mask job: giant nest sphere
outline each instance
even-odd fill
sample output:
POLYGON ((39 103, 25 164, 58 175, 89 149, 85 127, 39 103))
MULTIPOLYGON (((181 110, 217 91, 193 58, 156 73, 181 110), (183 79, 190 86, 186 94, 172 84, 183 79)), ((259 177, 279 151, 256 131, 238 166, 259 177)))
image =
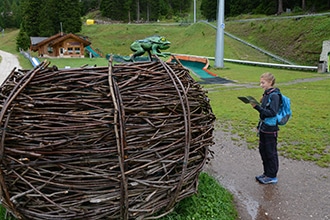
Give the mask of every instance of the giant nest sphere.
POLYGON ((48 67, 49 63, 45 61, 33 70, 14 70, 1 86, 1 107, 0 184, 2 205, 18 219, 48 220, 85 219, 156 219, 172 210, 177 202, 197 192, 198 176, 210 155, 209 146, 213 145, 213 123, 215 118, 204 90, 189 76, 189 71, 179 64, 166 63, 158 59, 156 61, 119 64, 109 63, 109 67, 90 67, 59 70, 55 67, 48 67))

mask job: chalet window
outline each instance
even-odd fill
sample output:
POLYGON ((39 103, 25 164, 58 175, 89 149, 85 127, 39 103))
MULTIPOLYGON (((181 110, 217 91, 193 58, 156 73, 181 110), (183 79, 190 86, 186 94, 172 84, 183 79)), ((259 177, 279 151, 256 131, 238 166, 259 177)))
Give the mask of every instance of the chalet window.
POLYGON ((72 47, 68 47, 68 53, 71 54, 73 53, 73 48, 72 47))
POLYGON ((49 54, 53 53, 53 47, 48 47, 47 50, 49 54))
POLYGON ((76 47, 74 48, 75 50, 75 54, 80 54, 80 47, 76 47))

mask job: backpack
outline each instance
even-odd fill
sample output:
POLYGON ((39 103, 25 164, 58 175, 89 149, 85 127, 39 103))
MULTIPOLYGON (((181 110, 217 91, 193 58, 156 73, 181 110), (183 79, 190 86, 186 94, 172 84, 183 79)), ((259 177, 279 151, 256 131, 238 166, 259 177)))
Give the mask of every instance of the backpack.
POLYGON ((282 94, 277 92, 274 92, 270 94, 268 103, 269 101, 270 103, 270 98, 273 93, 278 94, 280 95, 281 101, 280 107, 278 112, 276 116, 268 118, 265 118, 264 123, 271 126, 280 125, 286 125, 286 124, 291 117, 292 115, 290 98, 282 94))

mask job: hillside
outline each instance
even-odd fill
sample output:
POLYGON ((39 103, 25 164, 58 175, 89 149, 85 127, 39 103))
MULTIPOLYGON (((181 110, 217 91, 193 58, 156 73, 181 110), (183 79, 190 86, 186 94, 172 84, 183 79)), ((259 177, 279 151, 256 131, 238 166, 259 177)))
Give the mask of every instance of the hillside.
POLYGON ((287 19, 282 19, 252 20, 244 20, 239 22, 231 21, 226 23, 226 31, 242 39, 295 63, 303 65, 311 65, 316 66, 318 63, 322 49, 322 44, 324 40, 330 40, 330 15, 328 15, 313 17, 311 16, 298 18, 294 17, 287 19))
MULTIPOLYGON (((322 44, 324 40, 330 40, 330 32, 326 31, 330 29, 330 15, 324 16, 283 19, 252 20, 236 21, 230 21, 226 22, 226 31, 244 40, 285 59, 297 64, 317 66, 322 48, 322 44)), ((126 55, 132 53, 129 48, 130 44, 135 40, 142 39, 148 36, 156 34, 165 36, 172 43, 169 51, 173 53, 182 53, 214 57, 215 51, 215 44, 216 30, 212 27, 203 23, 199 23, 187 26, 185 25, 161 24, 155 23, 142 25, 124 24, 99 25, 89 26, 84 25, 81 34, 89 37, 93 46, 102 50, 105 54, 110 53, 126 55)), ((236 41, 225 36, 225 58, 234 59, 250 60, 264 62, 274 62, 270 59, 246 46, 240 45, 236 41)))
MULTIPOLYGON (((215 53, 215 39, 216 33, 215 29, 208 25, 203 23, 197 23, 197 24, 185 26, 175 25, 170 25, 148 24, 144 25, 128 24, 121 24, 103 25, 83 26, 81 35, 88 36, 94 48, 98 48, 105 54, 111 53, 112 54, 128 55, 132 53, 130 49, 130 44, 136 40, 143 39, 148 36, 157 34, 158 35, 165 36, 171 43, 171 47, 166 51, 173 53, 197 55, 214 57, 215 53)), ((267 62, 268 57, 256 51, 249 47, 229 38, 225 38, 225 57, 233 59, 250 59, 262 62, 267 62)))
MULTIPOLYGON (((330 15, 327 16, 307 17, 298 19, 296 18, 272 20, 267 18, 267 20, 247 20, 233 21, 226 21, 226 31, 242 39, 294 63, 302 65, 310 65, 317 66, 322 48, 322 44, 324 40, 330 40, 330 32, 325 30, 330 30, 330 15)), ((139 39, 143 39, 148 36, 156 34, 165 36, 171 43, 171 47, 166 51, 174 53, 188 54, 215 57, 215 46, 216 30, 211 26, 204 23, 199 23, 188 25, 179 25, 179 23, 163 24, 165 23, 151 23, 149 24, 133 24, 83 25, 80 35, 87 36, 92 43, 93 48, 99 49, 105 54, 111 53, 113 54, 128 55, 132 53, 129 47, 132 42, 139 39)), ((224 58, 256 61, 263 62, 275 62, 269 57, 237 41, 225 36, 224 58)), ((17 30, 7 30, 5 34, 2 38, 2 43, 0 49, 13 53, 18 32, 17 30)), ((23 58, 20 58, 20 62, 25 62, 23 58)))

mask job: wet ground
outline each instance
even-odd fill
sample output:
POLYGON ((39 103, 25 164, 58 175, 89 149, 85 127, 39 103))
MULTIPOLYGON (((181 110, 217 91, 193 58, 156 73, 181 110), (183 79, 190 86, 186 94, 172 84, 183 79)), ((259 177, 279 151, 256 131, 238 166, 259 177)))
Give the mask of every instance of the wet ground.
POLYGON ((272 185, 263 185, 255 181, 255 176, 262 173, 262 165, 258 150, 249 150, 243 141, 237 141, 237 137, 233 138, 232 134, 218 130, 215 133, 215 144, 211 149, 215 152, 214 159, 205 167, 205 171, 209 173, 213 176, 226 188, 234 195, 239 215, 239 219, 248 220, 274 220, 278 219, 285 220, 325 220, 330 219, 330 168, 322 168, 310 162, 296 161, 282 157, 280 157, 280 169, 278 175, 279 183, 272 185))

